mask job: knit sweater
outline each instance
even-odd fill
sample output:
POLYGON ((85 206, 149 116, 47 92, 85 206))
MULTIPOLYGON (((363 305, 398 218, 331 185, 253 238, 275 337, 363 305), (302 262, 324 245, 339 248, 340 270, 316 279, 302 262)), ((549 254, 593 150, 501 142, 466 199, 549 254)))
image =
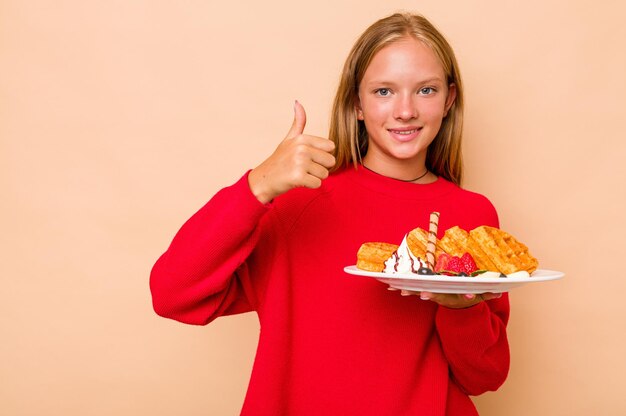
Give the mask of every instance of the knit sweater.
POLYGON ((185 223, 153 268, 150 281, 154 309, 159 315, 190 324, 205 325, 220 316, 255 311, 260 321, 259 345, 241 415, 422 415, 477 415, 470 396, 497 389, 505 380, 510 362, 506 329, 509 313, 508 295, 464 309, 451 309, 415 296, 401 296, 373 278, 346 274, 342 268, 356 263, 356 253, 363 242, 379 241, 399 244, 406 233, 417 226, 428 230, 429 213, 440 211, 439 234, 456 224, 467 231, 481 225, 498 226, 496 210, 484 196, 465 190, 441 178, 430 184, 418 185, 387 178, 365 169, 346 168, 328 177, 319 189, 298 188, 281 195, 269 204, 261 204, 250 191, 246 175, 233 185, 223 189, 185 223))

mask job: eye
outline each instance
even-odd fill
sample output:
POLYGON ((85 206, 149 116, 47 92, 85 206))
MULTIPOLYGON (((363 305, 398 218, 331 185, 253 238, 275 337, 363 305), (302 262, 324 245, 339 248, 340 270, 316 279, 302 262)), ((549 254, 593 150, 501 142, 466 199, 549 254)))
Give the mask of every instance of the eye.
POLYGON ((424 87, 419 90, 419 94, 424 95, 428 95, 432 94, 437 91, 432 87, 424 87))
POLYGON ((374 91, 375 93, 381 96, 387 96, 391 93, 389 89, 387 88, 381 88, 374 91))

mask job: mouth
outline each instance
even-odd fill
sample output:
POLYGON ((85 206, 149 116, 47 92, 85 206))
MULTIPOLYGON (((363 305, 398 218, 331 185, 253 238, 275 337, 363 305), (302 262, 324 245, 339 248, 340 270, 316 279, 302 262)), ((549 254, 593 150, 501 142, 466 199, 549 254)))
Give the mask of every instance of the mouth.
POLYGON ((415 133, 422 129, 420 128, 414 127, 416 128, 412 128, 392 129, 388 129, 388 131, 395 134, 406 135, 410 135, 415 133))
POLYGON ((407 127, 392 129, 387 129, 391 136, 397 140, 401 142, 407 142, 417 137, 422 129, 422 127, 409 126, 407 127))

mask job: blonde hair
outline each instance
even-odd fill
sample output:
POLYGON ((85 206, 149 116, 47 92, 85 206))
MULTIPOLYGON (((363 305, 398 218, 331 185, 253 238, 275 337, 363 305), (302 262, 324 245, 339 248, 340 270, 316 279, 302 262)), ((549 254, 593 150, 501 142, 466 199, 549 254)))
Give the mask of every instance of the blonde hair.
POLYGON ((461 145, 463 121, 463 90, 458 66, 452 48, 438 30, 424 16, 406 13, 397 13, 373 23, 358 39, 346 59, 334 101, 330 125, 329 138, 336 144, 335 155, 337 162, 333 170, 341 169, 352 165, 357 166, 367 152, 368 144, 368 136, 363 122, 357 119, 356 108, 359 86, 367 68, 375 54, 384 47, 403 38, 410 36, 422 42, 432 50, 441 62, 447 79, 447 84, 456 84, 456 98, 443 121, 440 130, 427 150, 426 167, 432 172, 458 185, 462 183, 463 171, 461 145))

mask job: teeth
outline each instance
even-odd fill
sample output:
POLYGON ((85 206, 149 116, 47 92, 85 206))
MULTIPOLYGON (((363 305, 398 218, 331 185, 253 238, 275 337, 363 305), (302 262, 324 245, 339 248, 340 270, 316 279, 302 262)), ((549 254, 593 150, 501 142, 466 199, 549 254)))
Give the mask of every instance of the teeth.
POLYGON ((412 129, 414 130, 404 131, 390 130, 394 133, 403 135, 407 135, 412 134, 418 131, 418 129, 412 129))

